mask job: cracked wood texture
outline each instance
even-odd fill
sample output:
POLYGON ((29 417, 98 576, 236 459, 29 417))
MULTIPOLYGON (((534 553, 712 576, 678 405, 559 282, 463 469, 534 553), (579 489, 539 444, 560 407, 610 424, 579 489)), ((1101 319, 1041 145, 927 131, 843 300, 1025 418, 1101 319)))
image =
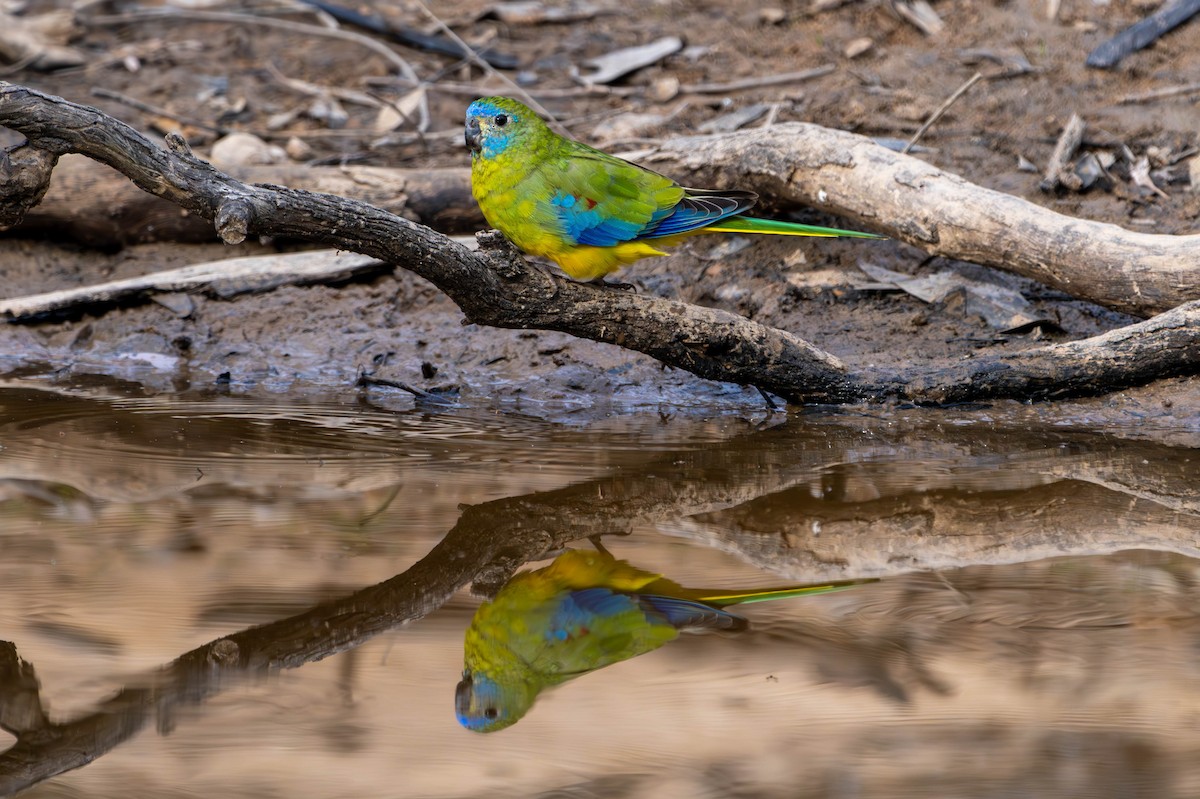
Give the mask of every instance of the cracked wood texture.
MULTIPOLYGON (((981 356, 943 367, 854 370, 795 335, 728 312, 576 282, 528 263, 498 234, 482 236, 478 254, 429 229, 357 200, 273 186, 243 184, 190 154, 180 140, 168 140, 170 151, 157 147, 133 129, 95 109, 12 84, 0 83, 0 124, 25 134, 29 143, 8 149, 0 160, 4 191, 0 198, 1 222, 12 225, 41 198, 57 157, 77 152, 113 167, 144 190, 214 222, 221 237, 234 243, 249 235, 282 236, 316 242, 376 257, 428 279, 457 303, 472 322, 500 327, 555 330, 641 352, 705 378, 755 386, 798 403, 839 403, 887 400, 936 403, 1003 398, 1026 399, 1098 394, 1200 370, 1200 302, 1191 302, 1150 320, 1089 339, 1011 354, 981 356)), ((821 206, 875 222, 875 227, 903 238, 956 257, 988 251, 986 240, 997 248, 992 256, 1041 263, 1042 254, 1020 255, 1029 225, 1050 234, 1055 215, 1038 207, 1033 219, 1003 219, 1003 209, 1035 206, 978 187, 854 136, 813 126, 780 126, 763 131, 665 145, 662 157, 694 158, 697 175, 705 159, 738 158, 733 178, 757 175, 751 187, 793 201, 811 190, 821 206), (1023 230, 1000 240, 956 231, 1023 230), (895 188, 899 184, 927 188, 915 195, 895 188), (964 217, 969 208, 990 209, 984 216, 964 217)), ((1128 238, 1161 240, 1155 253, 1175 247, 1178 267, 1196 266, 1200 237, 1147 236, 1058 216, 1063 241, 1118 231, 1128 238)), ((1085 271, 1066 283, 1093 285, 1085 271)), ((1063 257, 1055 268, 1072 277, 1063 257)))
POLYGON ((990 266, 1027 277, 1096 304, 1143 318, 1200 298, 1200 235, 1178 236, 1133 232, 1115 225, 1065 216, 1017 197, 981 187, 916 158, 891 151, 862 136, 803 123, 789 123, 716 137, 696 137, 668 141, 642 162, 673 174, 695 175, 694 184, 747 188, 782 202, 806 205, 861 221, 884 234, 908 242, 930 254, 990 266))

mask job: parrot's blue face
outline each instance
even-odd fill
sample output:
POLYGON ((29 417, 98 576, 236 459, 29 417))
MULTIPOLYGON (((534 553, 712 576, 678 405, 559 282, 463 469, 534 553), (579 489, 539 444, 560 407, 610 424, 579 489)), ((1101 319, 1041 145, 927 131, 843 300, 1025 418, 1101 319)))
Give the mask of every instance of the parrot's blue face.
POLYGON ((484 98, 474 102, 468 107, 466 115, 465 142, 473 155, 491 158, 505 151, 513 141, 517 132, 521 129, 524 113, 504 98, 484 98))
POLYGON ((533 701, 524 701, 529 692, 522 686, 508 688, 481 673, 464 671, 462 679, 458 684, 455 697, 456 717, 462 726, 474 732, 491 732, 510 726, 521 718, 531 705, 533 701))

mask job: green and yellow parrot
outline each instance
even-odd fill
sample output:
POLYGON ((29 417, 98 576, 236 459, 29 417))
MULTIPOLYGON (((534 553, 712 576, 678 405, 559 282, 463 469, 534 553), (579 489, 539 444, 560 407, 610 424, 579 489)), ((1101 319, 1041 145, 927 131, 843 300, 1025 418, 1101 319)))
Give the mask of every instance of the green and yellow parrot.
POLYGON ((640 258, 665 255, 659 248, 673 246, 691 234, 716 232, 751 233, 829 237, 883 238, 873 234, 755 218, 741 215, 755 204, 758 196, 750 191, 686 189, 667 177, 556 134, 530 108, 511 98, 489 97, 472 102, 466 113, 466 143, 472 154, 472 191, 487 221, 527 254, 548 257, 576 280, 596 280, 640 258))
POLYGON ((541 691, 600 668, 652 651, 686 632, 746 629, 748 620, 722 609, 731 605, 831 592, 874 581, 870 579, 749 591, 689 589, 653 573, 641 570, 604 552, 567 550, 545 568, 519 573, 477 611, 465 636, 463 676, 456 689, 455 705, 458 722, 471 731, 492 732, 512 725, 525 715, 541 691))

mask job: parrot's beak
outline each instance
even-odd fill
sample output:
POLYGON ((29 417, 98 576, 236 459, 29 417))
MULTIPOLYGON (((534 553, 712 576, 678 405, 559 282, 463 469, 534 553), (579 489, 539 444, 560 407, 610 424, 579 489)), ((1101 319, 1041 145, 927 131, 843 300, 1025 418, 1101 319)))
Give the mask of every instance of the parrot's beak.
POLYGON ((456 687, 455 698, 456 713, 461 721, 467 718, 471 710, 471 702, 472 680, 469 672, 464 671, 462 679, 456 687))
POLYGON ((473 153, 479 153, 481 150, 481 141, 482 133, 478 119, 472 118, 467 120, 465 131, 465 141, 468 148, 473 153))

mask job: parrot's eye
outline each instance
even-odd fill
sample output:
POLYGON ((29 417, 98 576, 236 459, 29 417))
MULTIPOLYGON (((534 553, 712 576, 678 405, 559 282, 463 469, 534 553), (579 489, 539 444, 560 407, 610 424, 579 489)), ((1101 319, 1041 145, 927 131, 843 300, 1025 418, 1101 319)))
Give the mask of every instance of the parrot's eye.
POLYGON ((494 124, 498 127, 502 127, 506 126, 509 121, 509 117, 505 114, 498 114, 493 118, 494 124))
POLYGON ((497 718, 498 714, 498 710, 494 707, 489 707, 484 710, 483 715, 489 720, 497 718))

